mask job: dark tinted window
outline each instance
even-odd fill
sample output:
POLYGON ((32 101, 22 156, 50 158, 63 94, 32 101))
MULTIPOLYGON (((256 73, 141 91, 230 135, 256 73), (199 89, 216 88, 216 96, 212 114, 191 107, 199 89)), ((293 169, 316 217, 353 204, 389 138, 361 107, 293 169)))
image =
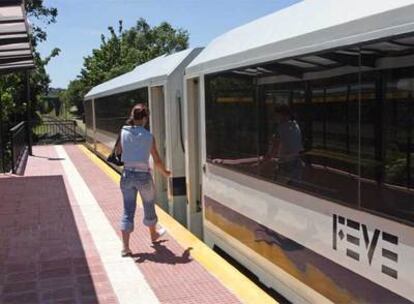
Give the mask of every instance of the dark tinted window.
POLYGON ((401 38, 396 37, 391 40, 369 44, 359 47, 351 47, 258 66, 242 68, 221 74, 206 76, 206 99, 207 153, 209 161, 259 177, 279 184, 334 201, 393 216, 413 222, 414 214, 414 62, 414 38, 409 37, 401 38))
POLYGON ((95 151, 105 156, 111 153, 121 127, 126 121, 133 106, 138 103, 143 103, 148 104, 148 89, 146 87, 141 89, 104 97, 95 99, 94 101, 95 119, 95 123, 96 131, 93 130, 93 115, 92 100, 85 101, 85 116, 87 140, 89 144, 94 144, 95 151))
POLYGON ((102 131, 118 134, 120 128, 124 123, 128 117, 132 106, 138 103, 148 103, 148 91, 146 87, 142 89, 136 90, 118 94, 96 99, 95 102, 96 128, 102 131))
POLYGON ((206 131, 209 142, 207 149, 207 157, 210 162, 217 163, 239 170, 251 173, 256 173, 258 168, 257 164, 258 146, 257 138, 258 134, 257 113, 256 109, 257 105, 255 93, 255 87, 253 84, 253 78, 240 75, 225 75, 221 76, 215 76, 206 78, 206 89, 207 93, 206 112, 206 131))
POLYGON ((273 181, 321 196, 352 204, 357 206, 358 181, 356 177, 358 173, 358 134, 357 129, 359 88, 358 81, 358 71, 335 78, 325 78, 268 85, 263 86, 264 99, 261 105, 265 114, 259 124, 264 134, 263 148, 267 142, 267 149, 262 149, 261 156, 265 157, 261 165, 260 175, 273 181), (280 106, 287 113, 280 113, 280 106))
POLYGON ((369 94, 364 94, 364 98, 361 102, 362 107, 361 118, 362 137, 361 150, 362 158, 370 160, 370 165, 362 164, 361 169, 361 207, 413 221, 414 215, 414 82, 414 63, 403 59, 408 56, 399 56, 399 60, 408 64, 399 68, 386 69, 373 72, 369 71, 363 73, 362 81, 373 88, 369 94))

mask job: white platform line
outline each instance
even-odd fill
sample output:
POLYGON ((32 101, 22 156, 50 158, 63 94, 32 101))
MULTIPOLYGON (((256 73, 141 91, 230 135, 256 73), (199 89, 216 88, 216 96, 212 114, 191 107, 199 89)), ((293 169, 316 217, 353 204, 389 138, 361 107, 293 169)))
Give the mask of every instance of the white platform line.
POLYGON ((122 243, 85 182, 77 170, 62 146, 55 146, 59 158, 63 158, 62 164, 68 179, 69 184, 79 205, 81 212, 92 237, 94 243, 100 256, 107 275, 115 293, 120 303, 125 304, 133 303, 158 304, 159 301, 145 279, 143 275, 131 258, 122 258, 120 254, 122 243))

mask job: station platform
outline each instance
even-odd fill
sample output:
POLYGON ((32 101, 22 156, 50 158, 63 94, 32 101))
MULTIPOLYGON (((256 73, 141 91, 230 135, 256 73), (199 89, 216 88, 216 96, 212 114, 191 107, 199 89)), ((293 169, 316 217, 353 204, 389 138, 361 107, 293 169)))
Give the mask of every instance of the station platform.
POLYGON ((121 238, 118 225, 122 209, 122 198, 119 188, 120 175, 82 145, 66 145, 61 146, 35 146, 28 160, 24 176, 4 175, 0 176, 0 303, 140 303, 144 304, 157 303, 197 304, 206 303, 276 303, 272 298, 183 227, 165 212, 157 207, 158 223, 168 231, 156 244, 150 241, 147 228, 143 226, 141 202, 137 200, 136 226, 131 238, 132 257, 121 258, 121 238))

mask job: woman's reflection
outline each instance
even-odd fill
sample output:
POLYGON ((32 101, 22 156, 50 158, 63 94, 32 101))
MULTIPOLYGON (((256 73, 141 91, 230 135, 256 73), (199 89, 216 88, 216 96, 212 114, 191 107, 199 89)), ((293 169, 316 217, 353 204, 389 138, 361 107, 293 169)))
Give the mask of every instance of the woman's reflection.
POLYGON ((265 163, 267 163, 274 159, 278 160, 275 172, 275 179, 281 182, 289 183, 301 181, 304 164, 301 159, 301 154, 303 150, 302 139, 302 134, 299 126, 294 117, 290 107, 286 104, 281 104, 276 106, 275 111, 275 116, 278 126, 275 134, 272 135, 271 141, 269 149, 264 158, 265 163))

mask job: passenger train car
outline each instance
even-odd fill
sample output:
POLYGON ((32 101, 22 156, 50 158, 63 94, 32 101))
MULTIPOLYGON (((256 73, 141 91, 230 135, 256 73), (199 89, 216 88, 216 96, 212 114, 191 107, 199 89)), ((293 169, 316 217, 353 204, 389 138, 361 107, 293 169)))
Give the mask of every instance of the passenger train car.
POLYGON ((158 146, 173 174, 167 185, 160 176, 155 175, 158 199, 161 205, 209 245, 219 247, 255 274, 265 284, 273 288, 294 303, 360 302, 371 303, 409 303, 414 301, 414 125, 414 0, 377 1, 306 0, 237 28, 213 40, 204 50, 196 49, 159 57, 126 74, 93 88, 85 98, 85 107, 88 142, 97 153, 108 154, 132 104, 138 102, 148 102, 151 113, 150 127, 156 138, 158 146), (271 153, 277 141, 279 147, 288 146, 291 139, 280 117, 280 108, 289 109, 290 128, 294 128, 302 146, 300 153, 283 158, 271 153))
POLYGON ((221 248, 258 276, 261 281, 275 289, 294 303, 356 302, 361 303, 409 303, 414 301, 414 9, 414 1, 334 0, 311 0, 304 1, 235 29, 213 40, 187 67, 185 76, 186 162, 187 196, 192 220, 202 213, 205 243, 221 248), (289 137, 282 134, 283 121, 275 110, 282 106, 289 110, 291 125, 296 120, 303 147, 301 153, 284 159, 268 154, 276 140, 280 146, 289 146, 289 137), (294 157, 297 167, 290 166, 294 157))
POLYGON ((158 172, 155 172, 156 193, 158 202, 162 208, 169 212, 184 225, 186 224, 186 201, 185 178, 183 119, 183 83, 184 69, 195 56, 200 53, 201 48, 184 50, 170 55, 164 55, 138 66, 134 70, 96 86, 86 95, 84 103, 86 123, 86 135, 87 141, 93 150, 104 157, 110 153, 116 141, 121 127, 125 122, 133 105, 137 103, 144 103, 148 105, 151 112, 149 126, 156 139, 158 151, 172 173, 167 183, 158 172))

